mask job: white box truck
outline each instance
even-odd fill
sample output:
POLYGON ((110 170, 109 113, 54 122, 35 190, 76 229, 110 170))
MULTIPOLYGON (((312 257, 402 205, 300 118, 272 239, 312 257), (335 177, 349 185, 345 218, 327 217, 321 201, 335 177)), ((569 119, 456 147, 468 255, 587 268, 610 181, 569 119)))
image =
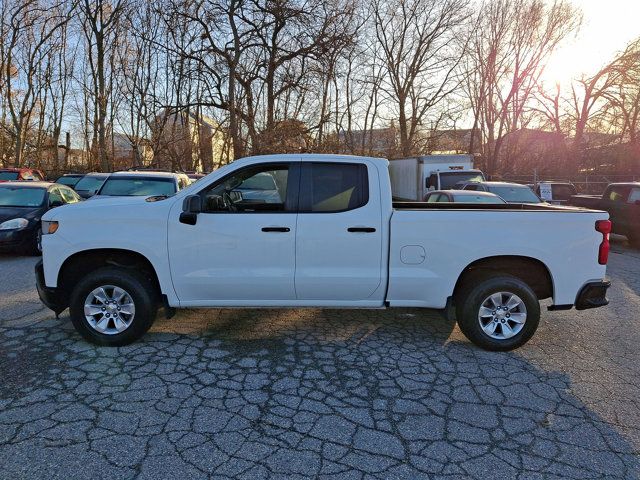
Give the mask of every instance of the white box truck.
POLYGON ((473 168, 473 155, 465 155, 441 154, 443 155, 429 155, 391 160, 389 169, 390 173, 393 198, 398 200, 417 201, 423 201, 425 194, 431 190, 441 190, 454 189, 458 183, 474 181, 484 181, 485 177, 481 171, 473 168))

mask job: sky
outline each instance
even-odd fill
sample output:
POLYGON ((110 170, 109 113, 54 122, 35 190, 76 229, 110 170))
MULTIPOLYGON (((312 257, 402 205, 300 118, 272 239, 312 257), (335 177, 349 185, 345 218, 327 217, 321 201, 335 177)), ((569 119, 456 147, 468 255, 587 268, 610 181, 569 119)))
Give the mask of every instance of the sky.
POLYGON ((567 84, 571 78, 580 77, 582 73, 588 76, 596 71, 610 60, 617 52, 622 50, 632 40, 640 36, 640 0, 569 0, 575 5, 581 8, 583 12, 583 22, 582 27, 576 38, 570 39, 564 47, 555 52, 548 65, 544 78, 545 82, 567 84))

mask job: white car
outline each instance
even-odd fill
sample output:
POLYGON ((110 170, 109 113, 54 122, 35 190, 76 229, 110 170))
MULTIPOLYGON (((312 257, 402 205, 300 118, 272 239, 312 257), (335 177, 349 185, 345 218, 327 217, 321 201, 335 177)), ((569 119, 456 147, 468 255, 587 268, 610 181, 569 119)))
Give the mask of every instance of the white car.
POLYGON ((124 197, 57 208, 43 215, 43 261, 36 267, 38 291, 43 302, 58 314, 69 306, 71 321, 85 339, 101 345, 124 345, 139 339, 150 327, 161 304, 169 316, 178 307, 310 307, 353 308, 409 307, 443 309, 456 318, 462 330, 471 341, 488 350, 508 350, 523 345, 535 333, 540 316, 539 299, 553 298, 551 309, 590 308, 607 305, 605 276, 610 225, 607 212, 534 205, 427 203, 393 203, 387 160, 335 155, 271 155, 237 160, 168 198, 124 197), (267 185, 268 195, 255 196, 256 184, 267 185), (242 190, 253 192, 246 199, 242 190))

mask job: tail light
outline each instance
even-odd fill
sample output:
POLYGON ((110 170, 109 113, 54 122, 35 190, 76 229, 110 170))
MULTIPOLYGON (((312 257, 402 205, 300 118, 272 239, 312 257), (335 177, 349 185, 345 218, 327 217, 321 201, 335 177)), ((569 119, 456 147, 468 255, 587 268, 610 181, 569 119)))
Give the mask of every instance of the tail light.
POLYGON ((607 265, 610 250, 609 235, 611 233, 612 225, 611 220, 600 220, 595 222, 595 230, 602 234, 603 238, 601 243, 599 247, 598 259, 598 263, 602 265, 607 265))

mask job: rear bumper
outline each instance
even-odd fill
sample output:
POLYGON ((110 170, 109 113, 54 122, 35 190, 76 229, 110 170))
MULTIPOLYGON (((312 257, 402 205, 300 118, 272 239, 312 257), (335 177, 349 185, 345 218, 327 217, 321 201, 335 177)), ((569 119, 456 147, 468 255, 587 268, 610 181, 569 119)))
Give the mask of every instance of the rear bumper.
POLYGON ((600 307, 608 305, 609 301, 606 296, 607 291, 611 284, 611 281, 604 280, 606 281, 591 282, 586 284, 577 295, 575 306, 576 310, 582 310, 600 307))
POLYGON ((43 264, 42 259, 35 265, 36 286, 40 299, 44 305, 51 309, 57 315, 67 308, 67 303, 66 295, 57 288, 47 287, 45 283, 43 264))

